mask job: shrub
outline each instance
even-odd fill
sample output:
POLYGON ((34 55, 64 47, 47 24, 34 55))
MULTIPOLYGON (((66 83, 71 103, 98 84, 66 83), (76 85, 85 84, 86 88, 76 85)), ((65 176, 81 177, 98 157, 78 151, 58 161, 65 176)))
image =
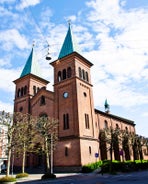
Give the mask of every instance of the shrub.
POLYGON ((51 179, 55 179, 56 177, 56 175, 55 174, 48 173, 44 174, 41 178, 42 180, 51 179))
POLYGON ((0 183, 7 182, 15 182, 16 180, 16 178, 8 176, 7 176, 0 178, 0 183))
POLYGON ((30 175, 27 173, 20 173, 16 175, 16 178, 20 178, 27 177, 30 175))
POLYGON ((103 161, 98 161, 100 162, 92 163, 88 164, 83 166, 82 169, 83 174, 84 173, 88 173, 93 171, 97 169, 101 166, 102 162, 103 161))

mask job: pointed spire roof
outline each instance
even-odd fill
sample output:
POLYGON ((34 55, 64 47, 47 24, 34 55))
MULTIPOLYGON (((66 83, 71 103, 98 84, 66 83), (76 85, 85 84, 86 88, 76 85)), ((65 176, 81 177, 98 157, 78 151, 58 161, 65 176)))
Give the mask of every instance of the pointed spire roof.
POLYGON ((26 63, 22 72, 20 76, 20 78, 25 76, 29 74, 32 74, 37 76, 41 78, 42 78, 40 68, 38 64, 37 60, 34 53, 34 49, 32 48, 31 52, 26 63))
POLYGON ((79 52, 76 44, 74 41, 71 29, 71 26, 69 22, 69 26, 68 31, 66 35, 65 39, 60 52, 59 55, 58 59, 61 59, 62 57, 66 57, 65 56, 70 54, 74 52, 79 52))
POLYGON ((104 105, 105 108, 108 108, 109 106, 108 101, 107 103, 107 99, 106 98, 104 105))
POLYGON ((107 99, 106 99, 104 104, 105 110, 108 114, 109 113, 110 107, 110 106, 107 101, 107 99))

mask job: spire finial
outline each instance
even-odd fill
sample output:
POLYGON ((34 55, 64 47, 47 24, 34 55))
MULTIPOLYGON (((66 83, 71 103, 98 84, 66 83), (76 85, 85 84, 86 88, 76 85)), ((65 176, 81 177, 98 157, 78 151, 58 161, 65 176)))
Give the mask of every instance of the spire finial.
POLYGON ((69 28, 71 25, 71 19, 69 19, 68 22, 69 28))
POLYGON ((32 48, 34 48, 35 44, 35 43, 34 39, 32 43, 32 48))

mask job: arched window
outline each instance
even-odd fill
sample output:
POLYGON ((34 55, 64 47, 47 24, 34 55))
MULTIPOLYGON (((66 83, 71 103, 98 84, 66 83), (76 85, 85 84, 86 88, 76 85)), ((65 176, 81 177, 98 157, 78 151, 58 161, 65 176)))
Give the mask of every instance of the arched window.
POLYGON ((24 89, 24 95, 28 94, 27 93, 27 86, 25 86, 24 89))
POLYGON ((84 73, 86 74, 86 80, 88 83, 89 79, 88 76, 88 72, 84 73))
POLYGON ((91 156, 91 146, 89 146, 89 153, 91 156))
POLYGON ((20 97, 21 95, 21 91, 19 87, 17 94, 17 97, 20 97))
POLYGON ((128 132, 128 128, 126 126, 125 128, 126 132, 128 132))
POLYGON ((87 114, 85 114, 85 128, 87 129, 91 128, 89 126, 89 115, 87 114))
POLYGON ((67 72, 67 78, 70 78, 72 74, 72 70, 71 67, 68 67, 67 72))
POLYGON ((40 99, 40 105, 45 105, 46 104, 45 100, 45 96, 42 95, 40 99))
POLYGON ((22 106, 19 108, 19 112, 22 112, 23 111, 23 107, 22 106))
POLYGON ((62 79, 61 78, 61 71, 59 71, 58 74, 58 81, 59 83, 62 79))
POLYGON ((63 80, 66 79, 66 69, 63 69, 63 80))
POLYGON ((105 119, 104 124, 104 128, 107 129, 108 127, 108 123, 105 119))
POLYGON ((84 81, 85 79, 85 72, 83 68, 82 73, 82 77, 84 81))
POLYGON ((39 86, 38 88, 37 86, 37 93, 40 89, 39 86))
POLYGON ((82 72, 80 66, 79 69, 79 77, 82 78, 82 72))
POLYGON ((65 147, 65 156, 68 156, 68 147, 65 147))
POLYGON ((116 125, 116 129, 119 129, 119 125, 117 123, 116 125))
POLYGON ((36 86, 33 86, 33 93, 35 96, 36 92, 36 86))
POLYGON ((23 96, 24 92, 23 86, 21 89, 21 96, 23 96))
POLYGON ((63 114, 63 122, 64 128, 63 126, 64 130, 69 129, 69 114, 63 114))

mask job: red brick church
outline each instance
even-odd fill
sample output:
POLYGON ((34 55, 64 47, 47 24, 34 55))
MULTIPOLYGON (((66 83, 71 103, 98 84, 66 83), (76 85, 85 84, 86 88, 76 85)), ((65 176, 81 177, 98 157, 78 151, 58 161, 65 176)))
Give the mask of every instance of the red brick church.
MULTIPOLYGON (((109 155, 103 151, 103 147, 98 140, 100 130, 107 126, 118 127, 121 129, 126 129, 131 132, 135 132, 135 125, 133 121, 120 117, 114 115, 107 112, 103 112, 94 108, 94 103, 91 79, 91 68, 93 64, 81 55, 75 46, 70 24, 68 30, 57 60, 50 63, 54 70, 54 85, 53 83, 54 90, 52 91, 47 90, 46 87, 49 82, 41 76, 40 69, 37 62, 34 51, 34 48, 32 48, 30 55, 19 78, 14 81, 16 86, 14 104, 14 111, 17 112, 28 113, 37 116, 45 115, 59 119, 59 125, 58 136, 59 140, 54 153, 54 168, 80 168, 82 165, 93 162, 100 159, 109 159, 109 155)), ((114 159, 120 159, 119 154, 114 154, 114 159)), ((134 158, 132 152, 128 157, 130 159, 134 158)), ((37 166, 39 161, 35 160, 33 164, 37 166)), ((31 163, 27 160, 27 166, 31 163)))

